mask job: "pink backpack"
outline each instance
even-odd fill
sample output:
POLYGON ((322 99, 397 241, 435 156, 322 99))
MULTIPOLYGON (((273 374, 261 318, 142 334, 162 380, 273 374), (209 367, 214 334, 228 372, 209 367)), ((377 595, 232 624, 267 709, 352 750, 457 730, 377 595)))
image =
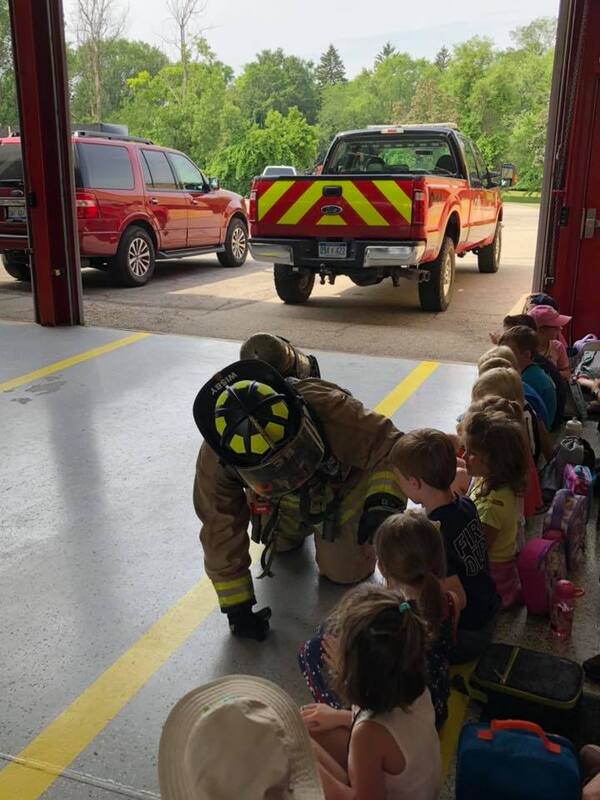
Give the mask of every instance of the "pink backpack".
POLYGON ((585 547, 586 527, 588 504, 588 498, 580 495, 572 494, 568 489, 562 488, 556 494, 554 500, 544 519, 544 539, 560 539, 564 543, 568 571, 575 569, 581 561, 585 547))
POLYGON ((549 615, 550 607, 555 585, 558 580, 565 579, 567 574, 564 547, 561 541, 537 538, 528 541, 517 557, 517 566, 521 583, 524 602, 530 614, 549 615))

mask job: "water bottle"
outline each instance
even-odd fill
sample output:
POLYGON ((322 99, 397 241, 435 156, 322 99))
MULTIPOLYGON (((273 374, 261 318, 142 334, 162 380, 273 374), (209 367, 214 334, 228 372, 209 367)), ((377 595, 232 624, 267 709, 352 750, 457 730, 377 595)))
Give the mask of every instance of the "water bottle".
POLYGON ((564 640, 570 638, 572 627, 575 604, 575 599, 583 595, 585 590, 575 586, 570 580, 561 580, 556 583, 552 600, 550 620, 551 630, 552 634, 556 637, 564 640))
POLYGON ((565 430, 565 435, 572 437, 582 437, 584 432, 583 425, 581 421, 575 417, 574 417, 566 423, 565 430))

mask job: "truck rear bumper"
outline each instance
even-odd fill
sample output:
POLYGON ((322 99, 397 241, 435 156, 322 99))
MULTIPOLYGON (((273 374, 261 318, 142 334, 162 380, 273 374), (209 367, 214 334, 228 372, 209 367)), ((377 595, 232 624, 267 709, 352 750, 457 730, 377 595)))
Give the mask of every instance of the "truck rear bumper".
MULTIPOLYGON (((348 240, 340 244, 346 244, 346 257, 340 258, 319 257, 319 242, 312 239, 287 239, 283 240, 250 238, 249 245, 252 256, 259 261, 305 268, 318 272, 324 269, 339 274, 344 274, 350 271, 369 269, 418 266, 426 250, 426 243, 422 241, 398 241, 348 240)), ((329 240, 327 244, 339 244, 329 240)))

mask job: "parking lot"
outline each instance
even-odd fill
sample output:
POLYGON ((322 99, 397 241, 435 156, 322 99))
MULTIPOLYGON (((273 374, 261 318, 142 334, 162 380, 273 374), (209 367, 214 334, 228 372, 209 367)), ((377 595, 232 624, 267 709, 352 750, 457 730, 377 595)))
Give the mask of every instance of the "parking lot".
MULTIPOLYGON (((278 332, 305 347, 404 358, 432 358, 445 361, 475 361, 485 347, 489 330, 500 322, 523 294, 530 290, 539 209, 537 205, 505 204, 502 265, 498 274, 479 274, 475 255, 458 259, 453 301, 447 313, 431 314, 419 310, 416 284, 404 281, 395 289, 389 280, 372 287, 357 287, 344 277, 333 286, 316 286, 309 303, 301 306, 284 305, 275 294, 271 266, 248 260, 242 269, 224 269, 213 255, 158 263, 154 281, 142 288, 126 289, 111 287, 106 274, 88 269, 83 272, 85 319, 90 325, 174 333, 239 340, 260 329, 278 332)), ((0 319, 33 321, 30 285, 17 283, 0 268, 0 319)))

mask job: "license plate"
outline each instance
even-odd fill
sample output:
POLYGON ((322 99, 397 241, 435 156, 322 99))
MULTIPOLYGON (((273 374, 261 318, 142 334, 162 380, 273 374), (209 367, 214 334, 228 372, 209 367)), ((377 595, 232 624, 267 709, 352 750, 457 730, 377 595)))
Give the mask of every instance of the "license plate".
POLYGON ((8 206, 6 210, 6 216, 7 220, 19 222, 25 222, 27 217, 25 208, 21 206, 8 206))
POLYGON ((320 258, 345 259, 347 256, 347 243, 324 243, 320 242, 318 251, 320 258))

